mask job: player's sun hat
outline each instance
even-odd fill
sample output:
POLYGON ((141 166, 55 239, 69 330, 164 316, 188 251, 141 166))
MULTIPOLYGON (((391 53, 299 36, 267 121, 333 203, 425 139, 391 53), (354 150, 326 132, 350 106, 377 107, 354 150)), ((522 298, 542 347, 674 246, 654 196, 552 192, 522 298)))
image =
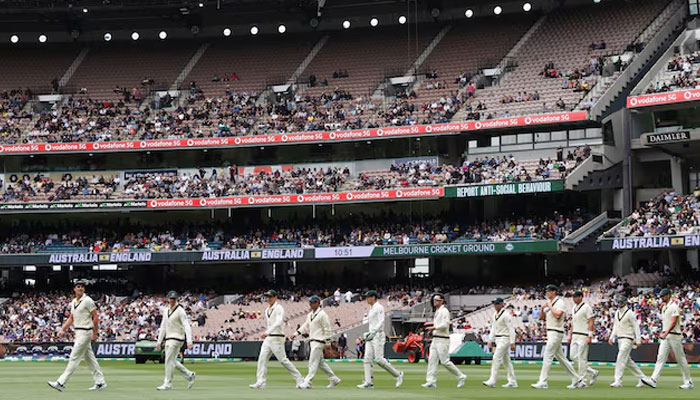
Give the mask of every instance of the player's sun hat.
POLYGON ((264 296, 267 297, 277 297, 277 293, 276 291, 271 289, 264 293, 264 296))
POLYGON ((309 303, 316 303, 321 301, 320 297, 316 295, 311 295, 309 299, 309 303))
POLYGON ((659 294, 659 297, 662 297, 667 295, 671 295, 671 291, 667 288, 665 288, 661 290, 659 294))
POLYGON ((573 297, 582 297, 583 295, 582 291, 581 290, 577 290, 573 293, 573 297))
POLYGON ((167 297, 167 298, 172 299, 177 299, 179 296, 177 292, 173 290, 172 290, 168 292, 167 297))
POLYGON ((73 286, 75 287, 80 285, 81 286, 86 287, 88 283, 88 281, 84 279, 80 279, 75 281, 73 286))
POLYGON ((557 286, 553 284, 550 284, 545 287, 546 292, 547 291, 558 291, 558 287, 557 286))
POLYGON ((504 299, 501 297, 495 298, 492 302, 493 305, 497 305, 502 304, 504 303, 504 299))
POLYGON ((377 297, 377 292, 374 290, 369 290, 365 293, 365 297, 377 297))

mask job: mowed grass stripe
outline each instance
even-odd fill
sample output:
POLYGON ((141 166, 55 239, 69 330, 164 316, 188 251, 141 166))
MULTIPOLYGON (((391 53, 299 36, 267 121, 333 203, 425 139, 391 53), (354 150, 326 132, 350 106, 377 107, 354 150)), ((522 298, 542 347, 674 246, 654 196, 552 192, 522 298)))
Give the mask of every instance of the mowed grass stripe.
MULTIPOLYGON (((622 389, 613 389, 606 386, 612 381, 613 367, 597 367, 602 373, 596 386, 581 390, 569 390, 564 387, 571 381, 560 366, 552 366, 549 383, 551 389, 544 391, 532 389, 529 385, 538 379, 540 367, 535 365, 516 365, 516 373, 520 389, 487 389, 480 383, 489 377, 490 366, 459 366, 468 376, 467 384, 461 390, 455 387, 456 379, 444 370, 440 370, 437 389, 432 390, 419 387, 425 380, 426 365, 398 365, 399 369, 405 372, 404 385, 398 389, 394 388, 394 379, 380 368, 375 367, 375 389, 366 390, 354 388, 363 380, 363 364, 333 364, 332 368, 343 381, 338 388, 324 389, 328 382, 324 374, 319 373, 314 380, 314 390, 296 390, 290 375, 276 362, 270 362, 267 388, 263 390, 249 389, 247 385, 255 381, 255 362, 208 364, 185 364, 198 373, 197 382, 192 390, 187 390, 184 381, 176 375, 173 382, 175 390, 167 392, 157 392, 154 388, 163 382, 163 366, 158 364, 137 365, 133 362, 101 362, 109 387, 101 393, 89 393, 86 389, 92 385, 92 379, 86 367, 81 365, 63 394, 54 391, 46 385, 46 381, 57 379, 66 364, 44 363, 24 363, 0 364, 0 398, 53 399, 57 398, 114 400, 183 399, 209 400, 226 399, 286 399, 294 398, 313 399, 432 399, 455 398, 484 399, 618 399, 698 399, 700 391, 683 391, 677 388, 681 381, 679 369, 665 369, 657 389, 635 388, 636 379, 628 373, 622 389)), ((297 362, 297 366, 304 375, 307 371, 306 362, 297 362)), ((499 385, 505 383, 505 372, 501 371, 499 385)), ((645 372, 650 374, 652 369, 646 368, 645 372)))

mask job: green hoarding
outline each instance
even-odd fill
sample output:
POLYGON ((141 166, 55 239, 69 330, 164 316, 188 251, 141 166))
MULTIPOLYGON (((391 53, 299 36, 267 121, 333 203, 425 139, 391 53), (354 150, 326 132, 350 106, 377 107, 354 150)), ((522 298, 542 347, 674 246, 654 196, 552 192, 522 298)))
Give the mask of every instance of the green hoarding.
POLYGON ((433 244, 425 245, 376 246, 372 251, 371 257, 428 257, 458 255, 481 254, 502 254, 523 253, 558 252, 558 242, 554 240, 547 241, 478 242, 468 243, 433 244))
POLYGON ((558 191, 563 191, 565 187, 563 180, 548 180, 546 181, 537 181, 513 183, 479 185, 457 186, 451 186, 445 187, 445 197, 450 198, 470 198, 492 196, 500 196, 521 194, 544 193, 548 193, 558 191))

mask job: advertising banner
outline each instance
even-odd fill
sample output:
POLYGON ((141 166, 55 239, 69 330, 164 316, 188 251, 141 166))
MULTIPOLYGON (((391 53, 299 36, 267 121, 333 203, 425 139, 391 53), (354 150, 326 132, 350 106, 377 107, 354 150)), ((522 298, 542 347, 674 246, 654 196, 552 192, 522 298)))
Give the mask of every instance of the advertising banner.
POLYGON ((165 139, 134 141, 93 142, 81 143, 48 143, 0 145, 0 154, 35 154, 44 153, 51 154, 85 152, 112 152, 203 148, 226 148, 311 143, 328 143, 361 140, 418 136, 454 134, 462 132, 528 126, 556 124, 584 121, 588 119, 587 111, 554 113, 519 117, 450 123, 336 131, 319 131, 264 135, 211 138, 165 139))
POLYGON ((636 96, 631 96, 627 98, 627 108, 636 108, 687 102, 696 101, 700 99, 700 89, 692 89, 690 90, 683 90, 659 93, 648 94, 636 96))
POLYGON ((674 248, 695 248, 700 247, 700 235, 677 235, 673 236, 660 236, 638 237, 632 237, 613 239, 603 239, 598 242, 599 250, 606 251, 642 250, 674 248))
POLYGON ((540 181, 513 183, 478 185, 452 186, 445 187, 445 197, 450 198, 470 198, 475 197, 498 196, 539 193, 548 193, 558 191, 562 191, 566 188, 563 180, 548 180, 546 181, 540 181))
POLYGON ((522 241, 500 242, 481 242, 434 244, 399 245, 377 246, 333 247, 315 249, 315 259, 323 259, 364 258, 409 257, 433 257, 457 255, 486 254, 510 254, 558 252, 558 243, 555 239, 545 241, 522 241))

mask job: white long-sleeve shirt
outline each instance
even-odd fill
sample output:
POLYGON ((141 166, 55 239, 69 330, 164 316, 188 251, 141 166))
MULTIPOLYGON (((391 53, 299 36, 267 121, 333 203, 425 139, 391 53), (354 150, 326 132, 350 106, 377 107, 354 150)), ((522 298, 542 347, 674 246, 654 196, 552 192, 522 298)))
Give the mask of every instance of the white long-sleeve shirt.
POLYGON ((438 339, 449 339, 450 314, 447 308, 443 305, 435 311, 433 324, 434 328, 433 334, 433 338, 438 339))
POLYGON ((310 341, 322 342, 327 343, 333 335, 333 333, 329 319, 327 315, 323 309, 319 308, 316 312, 312 311, 308 314, 305 321, 296 332, 299 334, 304 334, 308 333, 310 341))
POLYGON ((509 339, 509 343, 511 344, 515 343, 515 330, 512 323, 512 318, 511 313, 507 311, 505 307, 501 311, 494 314, 494 315, 489 338, 494 341, 498 338, 502 337, 506 337, 509 339))
POLYGON ((384 307, 377 301, 374 305, 371 306, 368 314, 369 332, 373 333, 384 332, 385 314, 384 307))
POLYGON ((284 310, 282 306, 276 301, 273 305, 268 307, 265 311, 265 315, 266 319, 267 327, 266 331, 267 335, 277 337, 284 337, 284 310))
POLYGON ((175 339, 189 343, 193 343, 192 335, 192 331, 184 309, 179 303, 174 308, 166 307, 163 309, 163 313, 157 343, 162 344, 164 340, 175 339))
POLYGON ((680 339, 682 338, 681 333, 681 314, 679 305, 675 301, 671 301, 665 305, 662 309, 662 325, 663 331, 669 330, 673 317, 677 317, 676 325, 670 331, 671 338, 680 339))
POLYGON ((637 344, 641 344, 641 334, 639 325, 636 317, 636 313, 625 306, 624 308, 618 309, 614 316, 614 320, 613 329, 611 335, 611 340, 618 338, 624 338, 632 340, 637 344))

